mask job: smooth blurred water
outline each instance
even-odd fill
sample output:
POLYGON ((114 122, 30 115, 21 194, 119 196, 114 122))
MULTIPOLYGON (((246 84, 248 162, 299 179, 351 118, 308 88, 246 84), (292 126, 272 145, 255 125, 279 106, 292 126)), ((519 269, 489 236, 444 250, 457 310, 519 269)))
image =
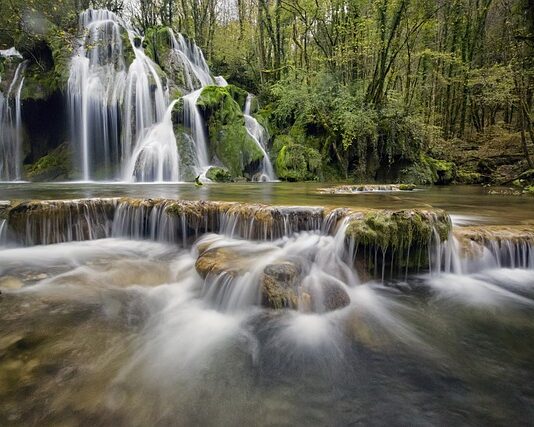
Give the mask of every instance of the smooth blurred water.
POLYGON ((166 198, 190 200, 213 200, 282 205, 295 205, 397 209, 431 206, 444 209, 455 218, 462 222, 462 225, 476 223, 504 225, 526 223, 534 224, 534 197, 506 195, 488 194, 488 189, 478 186, 467 186, 423 187, 417 191, 346 194, 323 194, 318 190, 334 186, 336 184, 314 183, 288 183, 280 182, 205 184, 199 187, 191 183, 149 183, 129 184, 113 182, 104 183, 100 182, 87 183, 81 182, 55 183, 24 183, 0 182, 0 200, 29 199, 61 199, 105 197, 166 198))
POLYGON ((3 288, 0 297, 0 420, 2 425, 83 425, 90 423, 97 425, 344 425, 358 423, 376 425, 481 424, 530 423, 534 414, 534 270, 488 269, 468 275, 449 274, 413 276, 401 282, 348 284, 351 304, 343 309, 321 314, 269 310, 253 305, 241 310, 224 310, 203 293, 203 282, 194 270, 195 252, 155 242, 108 239, 54 245, 0 250, 0 273, 3 288))
MULTIPOLYGON (((341 242, 317 232, 304 232, 269 242, 246 241, 222 235, 201 236, 199 243, 239 248, 243 270, 229 294, 214 281, 204 280, 196 273, 197 245, 187 250, 168 243, 118 238, 25 247, 0 248, 0 425, 265 425, 530 425, 534 420, 534 270, 497 268, 495 262, 473 263, 463 274, 432 272, 384 282, 364 281, 337 251, 341 242), (248 291, 258 292, 258 273, 265 264, 280 259, 298 260, 306 269, 305 286, 313 287, 323 280, 337 280, 350 296, 350 305, 336 311, 315 313, 262 308, 248 291)), ((384 207, 438 206, 450 210, 456 223, 530 223, 532 200, 524 197, 489 196, 476 187, 434 188, 415 192, 338 196, 318 194, 319 184, 243 184, 194 186, 186 184, 150 185, 90 184, 9 184, 0 184, 0 199, 63 199, 80 197, 119 196, 230 200, 279 204, 384 207)))

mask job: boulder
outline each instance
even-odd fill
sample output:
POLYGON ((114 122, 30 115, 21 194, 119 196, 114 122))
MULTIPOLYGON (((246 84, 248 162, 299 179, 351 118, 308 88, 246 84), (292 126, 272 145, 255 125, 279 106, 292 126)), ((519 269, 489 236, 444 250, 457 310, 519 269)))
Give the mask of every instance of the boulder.
POLYGON ((230 172, 227 168, 218 167, 212 166, 214 167, 210 167, 206 173, 206 178, 210 179, 211 181, 218 182, 231 182, 232 180, 232 176, 230 172))

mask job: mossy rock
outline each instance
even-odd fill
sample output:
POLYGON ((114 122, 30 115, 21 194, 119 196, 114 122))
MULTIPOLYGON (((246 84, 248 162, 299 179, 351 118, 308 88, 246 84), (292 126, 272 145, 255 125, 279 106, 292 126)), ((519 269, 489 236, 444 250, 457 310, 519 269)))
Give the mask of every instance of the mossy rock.
POLYGON ((282 147, 278 153, 275 163, 276 173, 279 179, 287 181, 310 181, 319 179, 319 174, 322 161, 320 153, 315 149, 298 144, 291 143, 282 147))
POLYGON ((244 111, 245 106, 247 97, 248 96, 248 92, 241 88, 237 86, 229 84, 226 87, 232 97, 240 107, 241 111, 244 111))
POLYGON ((480 173, 476 172, 469 171, 464 169, 459 169, 457 173, 456 182, 456 183, 463 184, 481 184, 484 180, 482 175, 480 173))
POLYGON ((72 42, 72 37, 65 31, 54 26, 50 26, 46 34, 40 42, 35 44, 36 52, 32 54, 29 59, 29 63, 24 73, 25 79, 21 94, 22 100, 28 99, 39 100, 46 99, 57 91, 63 91, 66 87, 69 76, 70 64, 71 58, 74 51, 74 46, 72 42), (39 58, 39 62, 35 61, 34 57, 39 58))
POLYGON ((402 191, 412 191, 416 189, 418 187, 414 184, 400 184, 399 186, 399 190, 402 191))
POLYGON ((145 36, 143 42, 143 46, 146 54, 155 62, 162 66, 164 59, 172 49, 172 40, 168 27, 162 26, 149 27, 145 32, 145 36))
POLYGON ((63 143, 51 152, 41 158, 27 168, 27 178, 32 181, 48 181, 69 179, 72 169, 72 154, 70 146, 66 143, 63 143))
MULTIPOLYGON (((147 54, 161 69, 166 76, 171 94, 171 99, 178 99, 178 92, 182 94, 191 90, 182 58, 172 48, 172 39, 169 27, 161 26, 155 26, 146 30, 145 36, 143 44, 147 54)), ((195 88, 200 88, 201 84, 195 76, 191 74, 191 85, 195 88)))
POLYGON ((430 165, 433 171, 434 177, 434 184, 443 185, 447 185, 452 183, 456 178, 457 174, 457 170, 456 165, 452 162, 441 160, 434 159, 428 156, 427 161, 430 165))
POLYGON ((513 181, 512 184, 513 185, 520 188, 526 188, 534 185, 534 169, 530 169, 520 174, 518 178, 513 181))
POLYGON ((206 177, 212 181, 217 182, 231 182, 232 180, 232 176, 229 170, 225 168, 219 167, 210 167, 206 173, 206 177))
POLYGON ((394 262, 395 266, 399 268, 415 268, 428 266, 428 247, 436 236, 442 241, 446 241, 453 226, 449 217, 443 210, 431 210, 412 209, 408 210, 393 211, 383 210, 371 211, 351 217, 346 232, 346 237, 352 240, 358 249, 356 253, 363 257, 360 261, 370 267, 376 267, 376 263, 381 264, 394 262), (375 255, 380 252, 380 257, 375 255))
POLYGON ((232 176, 253 175, 259 168, 260 163, 263 158, 263 153, 250 136, 246 129, 243 114, 239 106, 230 93, 231 86, 222 87, 214 86, 206 86, 202 92, 197 103, 206 121, 210 143, 210 152, 215 155, 218 159, 230 172, 232 176))

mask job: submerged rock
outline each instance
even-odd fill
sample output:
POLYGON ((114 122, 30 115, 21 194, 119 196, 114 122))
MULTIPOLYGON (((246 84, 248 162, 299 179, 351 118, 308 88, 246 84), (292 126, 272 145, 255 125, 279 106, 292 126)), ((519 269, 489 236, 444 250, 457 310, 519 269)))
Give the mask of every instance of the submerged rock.
POLYGON ((286 261, 269 265, 264 268, 261 280, 262 305, 268 307, 276 309, 287 308, 298 309, 300 299, 306 301, 310 299, 309 294, 301 291, 301 268, 296 263, 286 261))
POLYGON ((380 192, 389 192, 412 191, 416 189, 416 185, 412 184, 359 184, 357 185, 345 185, 328 188, 322 188, 318 190, 319 193, 324 194, 355 194, 359 193, 380 192))

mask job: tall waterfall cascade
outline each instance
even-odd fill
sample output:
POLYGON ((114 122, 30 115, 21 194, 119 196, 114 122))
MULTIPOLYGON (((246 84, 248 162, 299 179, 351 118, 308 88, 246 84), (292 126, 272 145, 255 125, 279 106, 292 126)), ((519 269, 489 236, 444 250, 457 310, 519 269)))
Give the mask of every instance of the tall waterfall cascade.
MULTIPOLYGON (((180 172, 180 157, 172 122, 172 109, 177 99, 170 99, 168 83, 158 65, 151 60, 143 50, 143 38, 126 22, 110 11, 89 9, 80 15, 79 24, 81 35, 78 48, 71 62, 68 84, 68 94, 71 134, 82 179, 86 181, 98 179, 117 179, 133 182, 178 181, 183 179, 180 172), (128 65, 127 57, 133 54, 133 61, 128 65)), ((182 64, 184 74, 183 119, 184 128, 190 132, 186 135, 179 135, 190 147, 194 155, 192 167, 196 174, 201 174, 209 168, 208 141, 204 120, 196 103, 204 87, 215 84, 226 85, 224 78, 212 78, 208 66, 200 48, 180 34, 168 29, 172 55, 182 64)))
MULTIPOLYGON (((0 181, 21 180, 22 156, 22 130, 21 107, 21 93, 24 82, 24 69, 27 63, 23 61, 18 64, 13 78, 5 95, 0 90, 0 181)), ((0 56, 7 57, 15 57, 22 58, 20 54, 13 48, 0 51, 0 56)))

